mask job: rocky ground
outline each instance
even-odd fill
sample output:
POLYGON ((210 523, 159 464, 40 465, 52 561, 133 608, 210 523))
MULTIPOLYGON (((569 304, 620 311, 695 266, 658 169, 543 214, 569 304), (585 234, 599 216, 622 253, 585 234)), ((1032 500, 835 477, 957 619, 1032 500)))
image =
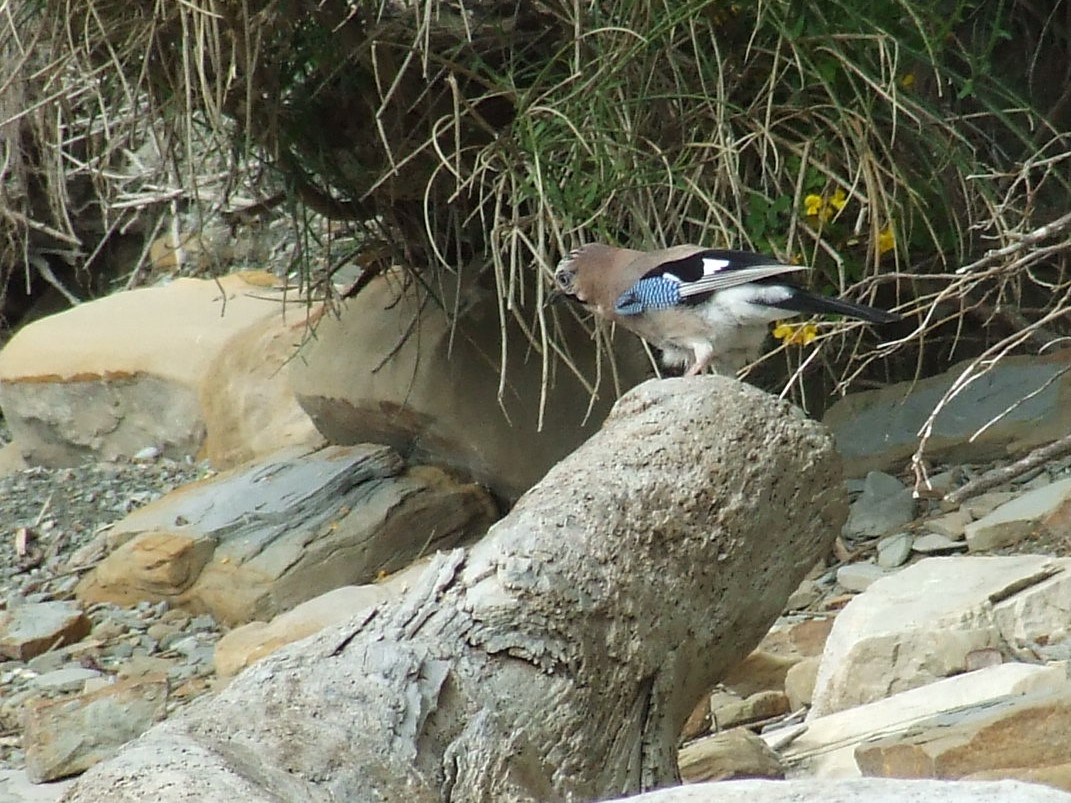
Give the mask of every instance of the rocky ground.
MULTIPOLYGON (((0 519, 5 542, 0 549, 0 607, 11 612, 23 604, 71 600, 77 580, 97 563, 104 553, 103 537, 112 524, 134 510, 180 486, 215 473, 207 465, 170 460, 148 452, 139 459, 120 462, 90 462, 75 468, 28 468, 0 478, 0 519)), ((161 603, 143 603, 132 609, 101 603, 86 609, 90 630, 85 640, 24 660, 0 660, 0 768, 23 766, 21 710, 29 701, 79 693, 111 677, 134 678, 164 672, 173 688, 168 704, 171 712, 205 693, 211 686, 213 646, 220 636, 220 628, 210 615, 194 616, 161 603)))
MULTIPOLYGON (((77 580, 104 557, 106 532, 127 514, 185 484, 214 475, 206 464, 166 459, 150 451, 130 461, 95 462, 64 469, 27 468, 0 478, 0 516, 8 540, 0 555, 0 585, 5 610, 13 610, 24 604, 72 600, 77 580)), ((0 662, 0 768, 15 769, 24 766, 23 737, 19 713, 29 702, 84 693, 114 678, 135 679, 163 673, 168 681, 167 715, 210 692, 218 683, 212 649, 224 630, 209 614, 193 615, 165 603, 142 602, 131 608, 103 603, 85 609, 90 628, 86 638, 25 660, 0 662)), ((907 486, 888 475, 874 474, 867 480, 851 480, 846 484, 855 501, 852 518, 824 568, 818 568, 791 598, 779 627, 794 627, 803 622, 815 622, 823 639, 837 611, 876 580, 927 556, 967 552, 963 519, 942 510, 938 500, 916 500, 907 486), (898 529, 894 536, 875 534, 898 529)), ((747 701, 727 688, 713 694, 706 717, 695 720, 688 735, 694 737, 712 730, 711 711, 720 728, 763 719, 770 728, 788 721, 799 701, 783 694, 761 695, 747 701)), ((1071 457, 1064 457, 1019 475, 975 502, 974 513, 985 514, 997 504, 1071 477, 1071 457)), ((1071 554, 1071 542, 1041 529, 981 554, 1036 554, 1063 556, 1071 554)), ((1008 464, 1008 460, 984 464, 956 466, 934 472, 933 483, 943 491, 1008 464)))

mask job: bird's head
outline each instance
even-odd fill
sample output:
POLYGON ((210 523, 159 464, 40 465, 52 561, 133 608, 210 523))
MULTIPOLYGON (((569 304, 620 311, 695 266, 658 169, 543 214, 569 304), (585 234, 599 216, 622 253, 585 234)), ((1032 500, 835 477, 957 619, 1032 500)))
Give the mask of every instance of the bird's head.
POLYGON ((574 251, 559 262, 554 273, 554 286, 547 298, 547 303, 556 303, 568 298, 583 301, 578 294, 577 270, 575 260, 578 252, 574 251))
POLYGON ((568 298, 605 317, 614 315, 614 305, 619 296, 639 278, 630 268, 641 252, 598 244, 588 244, 573 250, 559 262, 554 273, 554 286, 547 297, 548 304, 568 298))

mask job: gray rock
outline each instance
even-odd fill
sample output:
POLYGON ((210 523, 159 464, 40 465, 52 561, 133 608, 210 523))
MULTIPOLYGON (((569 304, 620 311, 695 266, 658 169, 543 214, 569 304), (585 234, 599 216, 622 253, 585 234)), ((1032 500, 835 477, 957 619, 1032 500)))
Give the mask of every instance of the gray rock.
POLYGON ((219 629, 219 626, 214 618, 208 614, 202 614, 190 619, 186 628, 192 632, 196 632, 215 631, 219 629))
POLYGON ((56 670, 61 668, 68 663, 68 658, 64 651, 60 650, 54 650, 42 654, 35 657, 26 662, 26 666, 35 673, 42 674, 56 670))
POLYGON ((862 495, 852 503, 849 517, 844 529, 844 535, 849 538, 878 536, 886 534, 911 522, 915 514, 915 502, 911 489, 907 488, 896 478, 880 472, 870 472, 867 476, 862 495))
POLYGON ((105 654, 117 659, 126 659, 131 657, 134 652, 134 646, 128 643, 120 643, 109 646, 105 650, 105 654))
POLYGON ((785 610, 800 610, 808 607, 819 599, 822 594, 822 590, 816 582, 805 578, 791 594, 786 602, 785 610))
POLYGON ((1002 505, 1016 498, 1018 494, 1011 492, 990 492, 965 500, 959 507, 965 511, 975 520, 985 517, 1002 505))
POLYGON ((914 537, 911 533, 903 532, 888 536, 880 540, 877 546, 877 565, 883 568, 896 568, 904 564, 911 555, 914 537))
POLYGON ((959 467, 955 467, 929 476, 928 481, 929 488, 942 494, 946 494, 964 482, 964 470, 959 467))
MULTIPOLYGON (((1026 451, 1061 437, 1071 430, 1071 373, 1063 374, 1070 358, 1066 351, 1043 357, 1004 357, 987 372, 965 386, 936 417, 926 451, 927 458, 955 462, 980 462, 1026 451), (977 438, 970 438, 983 426, 1000 415, 1000 419, 977 438)), ((920 430, 947 391, 969 365, 965 361, 941 375, 847 396, 832 406, 823 420, 833 430, 849 476, 860 476, 870 470, 885 470, 899 466, 918 448, 920 430)))
MULTIPOLYGON (((497 514, 497 506, 483 487, 458 482, 439 469, 408 466, 389 447, 365 444, 359 446, 288 450, 180 490, 126 517, 113 528, 112 537, 121 545, 79 583, 76 595, 87 604, 102 602, 125 604, 138 600, 162 600, 212 613, 216 620, 232 625, 269 618, 325 591, 342 585, 372 582, 380 573, 399 570, 422 554, 449 548, 482 534, 497 514)), ((191 621, 191 632, 215 626, 212 617, 191 621)))
POLYGON ((973 520, 968 511, 962 509, 936 516, 926 520, 923 525, 928 532, 940 534, 954 541, 964 540, 966 526, 973 520))
POLYGON ((86 681, 100 677, 101 672, 79 666, 69 666, 40 675, 30 681, 32 686, 42 691, 55 693, 64 692, 81 691, 85 685, 86 681))
POLYGON ((868 563, 854 563, 839 567, 837 571, 837 582, 847 590, 855 592, 863 592, 876 581, 887 575, 889 571, 877 565, 868 563))

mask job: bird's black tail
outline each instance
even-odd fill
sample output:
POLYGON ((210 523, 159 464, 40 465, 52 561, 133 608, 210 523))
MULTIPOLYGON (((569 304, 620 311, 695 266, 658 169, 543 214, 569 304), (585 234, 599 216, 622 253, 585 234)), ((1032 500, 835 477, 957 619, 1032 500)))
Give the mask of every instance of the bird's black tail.
POLYGON ((901 315, 839 298, 822 296, 800 289, 789 298, 772 306, 798 313, 809 314, 842 314, 876 324, 887 324, 903 320, 901 315))

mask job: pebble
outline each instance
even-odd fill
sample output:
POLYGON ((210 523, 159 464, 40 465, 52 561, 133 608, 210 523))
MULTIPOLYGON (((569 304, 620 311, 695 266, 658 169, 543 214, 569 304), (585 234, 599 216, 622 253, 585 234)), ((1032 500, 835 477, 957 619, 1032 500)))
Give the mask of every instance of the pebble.
POLYGON ((965 527, 974 519, 966 510, 960 509, 928 519, 923 526, 928 532, 943 535, 954 541, 964 540, 965 534, 965 527))
POLYGON ((155 446, 148 446, 141 449, 132 456, 132 459, 136 462, 151 462, 161 455, 161 450, 155 446))
POLYGON ((915 552, 930 554, 955 552, 964 550, 968 547, 965 542, 953 540, 947 536, 936 533, 928 533, 915 538, 912 548, 915 552))
POLYGON ((848 591, 862 592, 879 579, 887 575, 889 571, 877 565, 869 563, 856 563, 840 566, 837 571, 837 582, 848 591))
POLYGON ((888 569, 897 568, 907 562, 911 554, 914 537, 910 533, 902 532, 882 538, 877 545, 877 566, 888 569))
POLYGON ((848 519, 842 531, 846 538, 868 537, 885 535, 911 522, 915 515, 916 502, 911 489, 907 487, 896 478, 882 472, 872 471, 867 475, 862 493, 851 506, 848 519))

